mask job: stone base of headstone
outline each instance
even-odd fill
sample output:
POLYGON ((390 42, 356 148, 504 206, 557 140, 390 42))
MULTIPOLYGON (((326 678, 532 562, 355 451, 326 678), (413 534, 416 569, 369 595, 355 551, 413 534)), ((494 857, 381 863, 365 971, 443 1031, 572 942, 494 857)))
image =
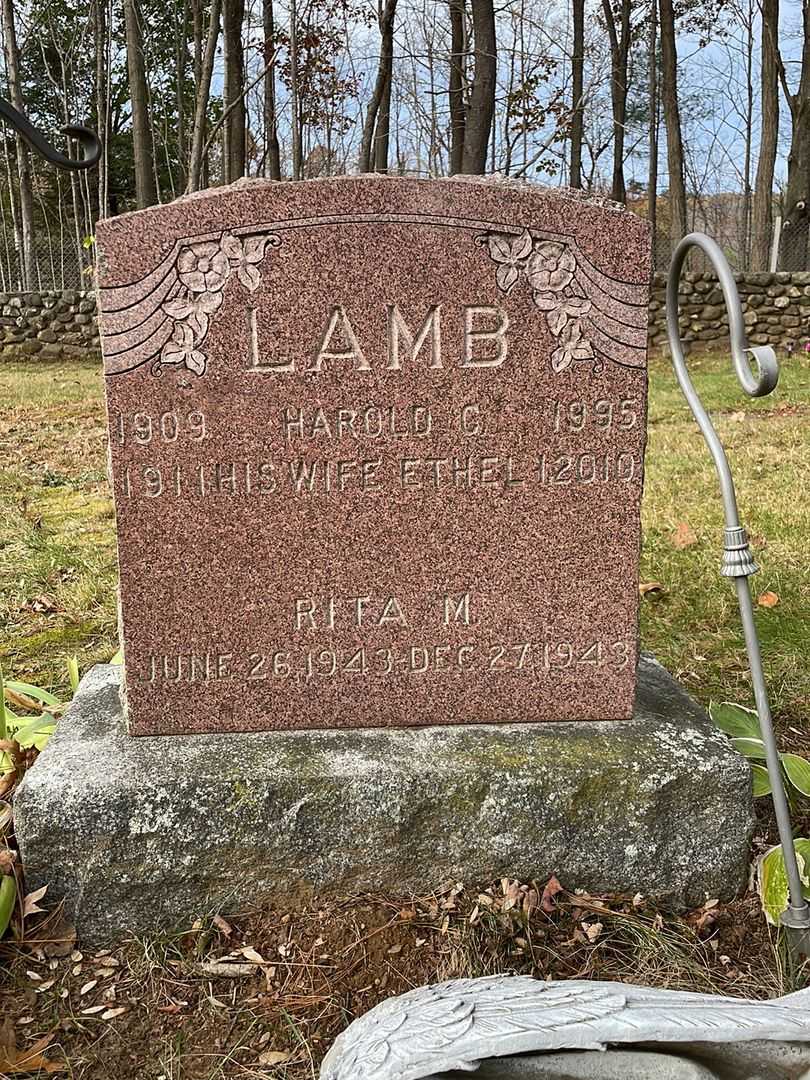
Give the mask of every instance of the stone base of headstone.
POLYGON ((101 664, 89 672, 51 742, 24 780, 15 799, 16 827, 29 891, 47 884, 49 901, 62 900, 83 941, 101 943, 135 932, 182 926, 210 912, 244 910, 267 896, 301 898, 302 890, 345 895, 364 890, 423 894, 449 880, 477 885, 505 876, 542 882, 555 874, 565 886, 600 893, 641 893, 677 909, 733 895, 745 885, 753 817, 750 769, 702 710, 652 657, 641 657, 635 715, 630 721, 432 727, 402 730, 368 729, 130 738, 120 702, 120 668, 101 664))

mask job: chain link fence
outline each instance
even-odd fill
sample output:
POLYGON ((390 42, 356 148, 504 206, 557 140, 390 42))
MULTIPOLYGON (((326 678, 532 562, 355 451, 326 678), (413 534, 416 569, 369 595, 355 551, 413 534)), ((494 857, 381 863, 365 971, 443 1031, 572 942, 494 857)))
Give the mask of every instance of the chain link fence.
POLYGON ((34 273, 28 289, 24 289, 24 275, 21 255, 12 244, 0 245, 0 293, 63 291, 67 289, 82 290, 90 289, 93 285, 91 252, 78 252, 75 245, 59 245, 50 241, 48 236, 36 233, 34 247, 34 273))

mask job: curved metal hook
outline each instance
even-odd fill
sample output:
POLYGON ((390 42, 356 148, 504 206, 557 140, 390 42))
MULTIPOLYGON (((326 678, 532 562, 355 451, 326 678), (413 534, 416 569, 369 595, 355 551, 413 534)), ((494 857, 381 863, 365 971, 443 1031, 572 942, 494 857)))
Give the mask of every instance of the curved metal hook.
POLYGON ((90 129, 82 125, 67 125, 61 129, 62 133, 79 142, 84 156, 80 159, 70 158, 52 146, 27 118, 6 100, 0 96, 0 119, 15 128, 32 149, 56 167, 68 170, 88 169, 97 164, 101 155, 101 143, 97 135, 90 129))
POLYGON ((719 476, 728 528, 740 528, 734 485, 726 455, 709 416, 695 390, 688 372, 680 337, 678 310, 679 283, 683 265, 691 248, 698 247, 707 255, 718 278, 729 319, 729 329, 732 357, 739 382, 747 395, 757 397, 771 393, 777 384, 779 373, 775 352, 771 346, 749 348, 739 296, 732 272, 724 255, 714 240, 702 233, 690 233, 680 242, 674 253, 668 276, 666 304, 668 337, 675 371, 682 390, 709 447, 719 476), (756 375, 751 369, 747 354, 752 355, 757 365, 756 375))
POLYGON ((740 524, 734 484, 726 454, 710 418, 695 389, 688 373, 680 337, 678 304, 680 276, 686 256, 692 247, 698 247, 708 256, 721 286, 728 315, 732 357, 738 378, 746 394, 753 397, 768 395, 777 385, 779 370, 774 350, 770 346, 748 347, 739 295, 732 272, 719 246, 705 234, 693 233, 686 236, 675 249, 668 277, 666 305, 668 339, 677 379, 711 452, 720 482, 726 523, 722 575, 734 579, 772 795, 789 887, 789 906, 782 916, 782 923, 792 931, 797 948, 810 956, 810 906, 804 896, 793 840, 789 809, 783 783, 781 761, 775 738, 754 615, 749 578, 758 569, 752 557, 746 531, 740 524), (753 373, 747 358, 750 353, 758 366, 753 373))

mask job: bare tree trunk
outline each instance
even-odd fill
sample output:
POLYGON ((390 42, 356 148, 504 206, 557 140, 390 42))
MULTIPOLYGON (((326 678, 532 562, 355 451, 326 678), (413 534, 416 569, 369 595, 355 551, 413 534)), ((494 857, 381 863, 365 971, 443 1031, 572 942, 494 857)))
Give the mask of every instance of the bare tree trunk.
POLYGON ((785 211, 780 246, 780 268, 789 271, 801 271, 806 269, 808 264, 808 238, 810 231, 810 2, 803 0, 803 42, 800 79, 796 94, 790 94, 784 74, 784 66, 780 63, 780 73, 791 110, 792 134, 788 163, 787 183, 784 198, 785 211))
POLYGON ((581 163, 584 116, 584 0, 572 0, 573 32, 572 77, 572 113, 570 129, 570 150, 569 187, 580 189, 582 185, 581 163))
POLYGON ((464 149, 466 118, 465 90, 466 76, 466 21, 465 0, 449 0, 449 9, 451 28, 451 45, 449 91, 450 129, 450 174, 455 175, 462 171, 464 149))
POLYGON ((779 0, 762 0, 761 31, 761 123, 760 144, 752 206, 752 231, 751 266, 753 270, 768 270, 773 222, 773 188, 779 129, 778 46, 779 0))
MULTIPOLYGON (((34 278, 34 244, 33 189, 29 152, 21 137, 16 136, 16 152, 18 168, 20 210, 20 252, 22 285, 24 290, 32 289, 34 278)), ((9 94, 12 105, 20 111, 25 112, 20 85, 19 54, 14 17, 13 0, 2 0, 3 34, 9 94)))
POLYGON ((292 173, 294 180, 300 180, 302 176, 302 139, 300 105, 300 97, 298 81, 298 28, 297 5, 296 0, 290 0, 289 7, 290 26, 289 45, 291 96, 292 173))
POLYGON ((177 148, 181 187, 185 186, 187 174, 187 140, 186 133, 185 100, 186 77, 188 62, 188 5, 182 1, 182 16, 178 21, 177 14, 177 7, 175 3, 175 41, 176 63, 176 97, 177 119, 177 148))
MULTIPOLYGON (((281 166, 277 124, 276 97, 275 64, 272 64, 266 72, 264 83, 265 164, 265 175, 275 180, 281 180, 281 166)), ((275 25, 273 0, 263 0, 263 56, 265 64, 269 63, 275 52, 275 25)))
POLYGON ((609 38, 611 53, 611 96, 614 134, 613 143, 613 171, 611 197, 615 202, 626 203, 626 187, 624 173, 624 156, 626 111, 628 88, 628 62, 630 43, 630 28, 631 0, 621 0, 621 15, 620 30, 617 31, 611 0, 603 0, 602 4, 609 38))
POLYGON ((108 117, 108 104, 106 90, 106 68, 107 64, 106 49, 107 37, 106 14, 106 0, 93 0, 94 45, 95 53, 94 83, 97 131, 101 142, 101 155, 98 166, 97 183, 98 218, 104 218, 108 215, 107 198, 107 148, 109 126, 108 117))
POLYGON ((657 221, 658 173, 658 157, 659 107, 657 77, 657 44, 658 38, 657 15, 657 0, 652 0, 650 7, 649 36, 648 42, 649 62, 648 88, 649 126, 648 204, 648 217, 651 227, 653 250, 653 262, 655 266, 657 221))
POLYGON ((189 168, 188 191, 196 191, 200 189, 203 172, 203 166, 206 125, 206 117, 217 44, 220 28, 220 20, 221 0, 211 0, 210 22, 204 55, 202 59, 200 74, 197 84, 194 124, 193 128, 189 168))
POLYGON ((744 17, 746 34, 745 51, 746 79, 746 97, 743 178, 743 195, 740 216, 740 240, 738 245, 740 253, 738 269, 747 271, 750 267, 752 191, 751 182, 754 95, 753 80, 754 22, 754 0, 748 0, 747 10, 744 17))
POLYGON ((141 21, 137 0, 124 0, 127 58, 132 121, 133 147, 137 206, 143 208, 157 203, 152 137, 149 120, 148 95, 145 67, 141 21))
POLYGON ((687 225, 687 216, 682 135, 679 108, 677 78, 677 59, 674 12, 672 0, 659 0, 662 71, 662 99, 667 137, 667 153, 669 181, 670 239, 673 250, 686 233, 687 225))
POLYGON ((387 170, 388 144, 390 128, 390 105, 393 62, 393 34, 397 0, 378 0, 378 22, 381 35, 381 42, 378 69, 374 88, 364 121, 359 158, 359 170, 365 174, 373 169, 383 172, 387 170))
POLYGON ((246 113, 243 95, 245 77, 242 32, 245 8, 244 0, 223 0, 223 35, 224 57, 223 108, 229 111, 223 126, 223 179, 225 183, 231 183, 245 175, 246 155, 246 113))
POLYGON ((495 94, 497 67, 497 53, 495 21, 493 0, 471 0, 473 23, 475 67, 471 94, 466 114, 464 148, 461 172, 465 174, 483 174, 486 169, 486 160, 495 107, 495 94))

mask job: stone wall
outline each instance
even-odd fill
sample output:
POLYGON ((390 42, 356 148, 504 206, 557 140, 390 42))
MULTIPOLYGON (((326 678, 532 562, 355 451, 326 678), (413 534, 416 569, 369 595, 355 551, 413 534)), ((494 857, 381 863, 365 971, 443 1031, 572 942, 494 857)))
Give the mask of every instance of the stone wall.
MULTIPOLYGON (((810 272, 736 274, 735 278, 740 295, 749 345, 770 344, 789 350, 803 348, 810 339, 810 272)), ((711 273, 687 273, 682 276, 680 296, 680 324, 683 342, 719 341, 728 336, 728 320, 717 278, 711 273)), ((663 345, 666 341, 665 298, 666 274, 655 274, 650 309, 649 335, 651 343, 663 345)))
POLYGON ((96 300, 94 291, 65 290, 57 292, 33 292, 16 294, 0 293, 0 358, 24 355, 65 358, 99 350, 99 340, 96 319, 96 300))
MULTIPOLYGON (((66 357, 82 355, 99 349, 95 291, 64 290, 59 292, 12 294, 0 293, 0 358, 34 354, 45 357, 66 357)), ((740 295, 750 344, 770 344, 788 349, 804 348, 810 339, 810 272, 735 274, 740 295)), ((720 341, 727 336, 728 321, 717 279, 710 273, 686 273, 681 282, 681 328, 684 341, 720 341)), ((650 341, 657 346, 666 343, 665 298, 666 275, 657 273, 654 277, 650 309, 650 341)))

